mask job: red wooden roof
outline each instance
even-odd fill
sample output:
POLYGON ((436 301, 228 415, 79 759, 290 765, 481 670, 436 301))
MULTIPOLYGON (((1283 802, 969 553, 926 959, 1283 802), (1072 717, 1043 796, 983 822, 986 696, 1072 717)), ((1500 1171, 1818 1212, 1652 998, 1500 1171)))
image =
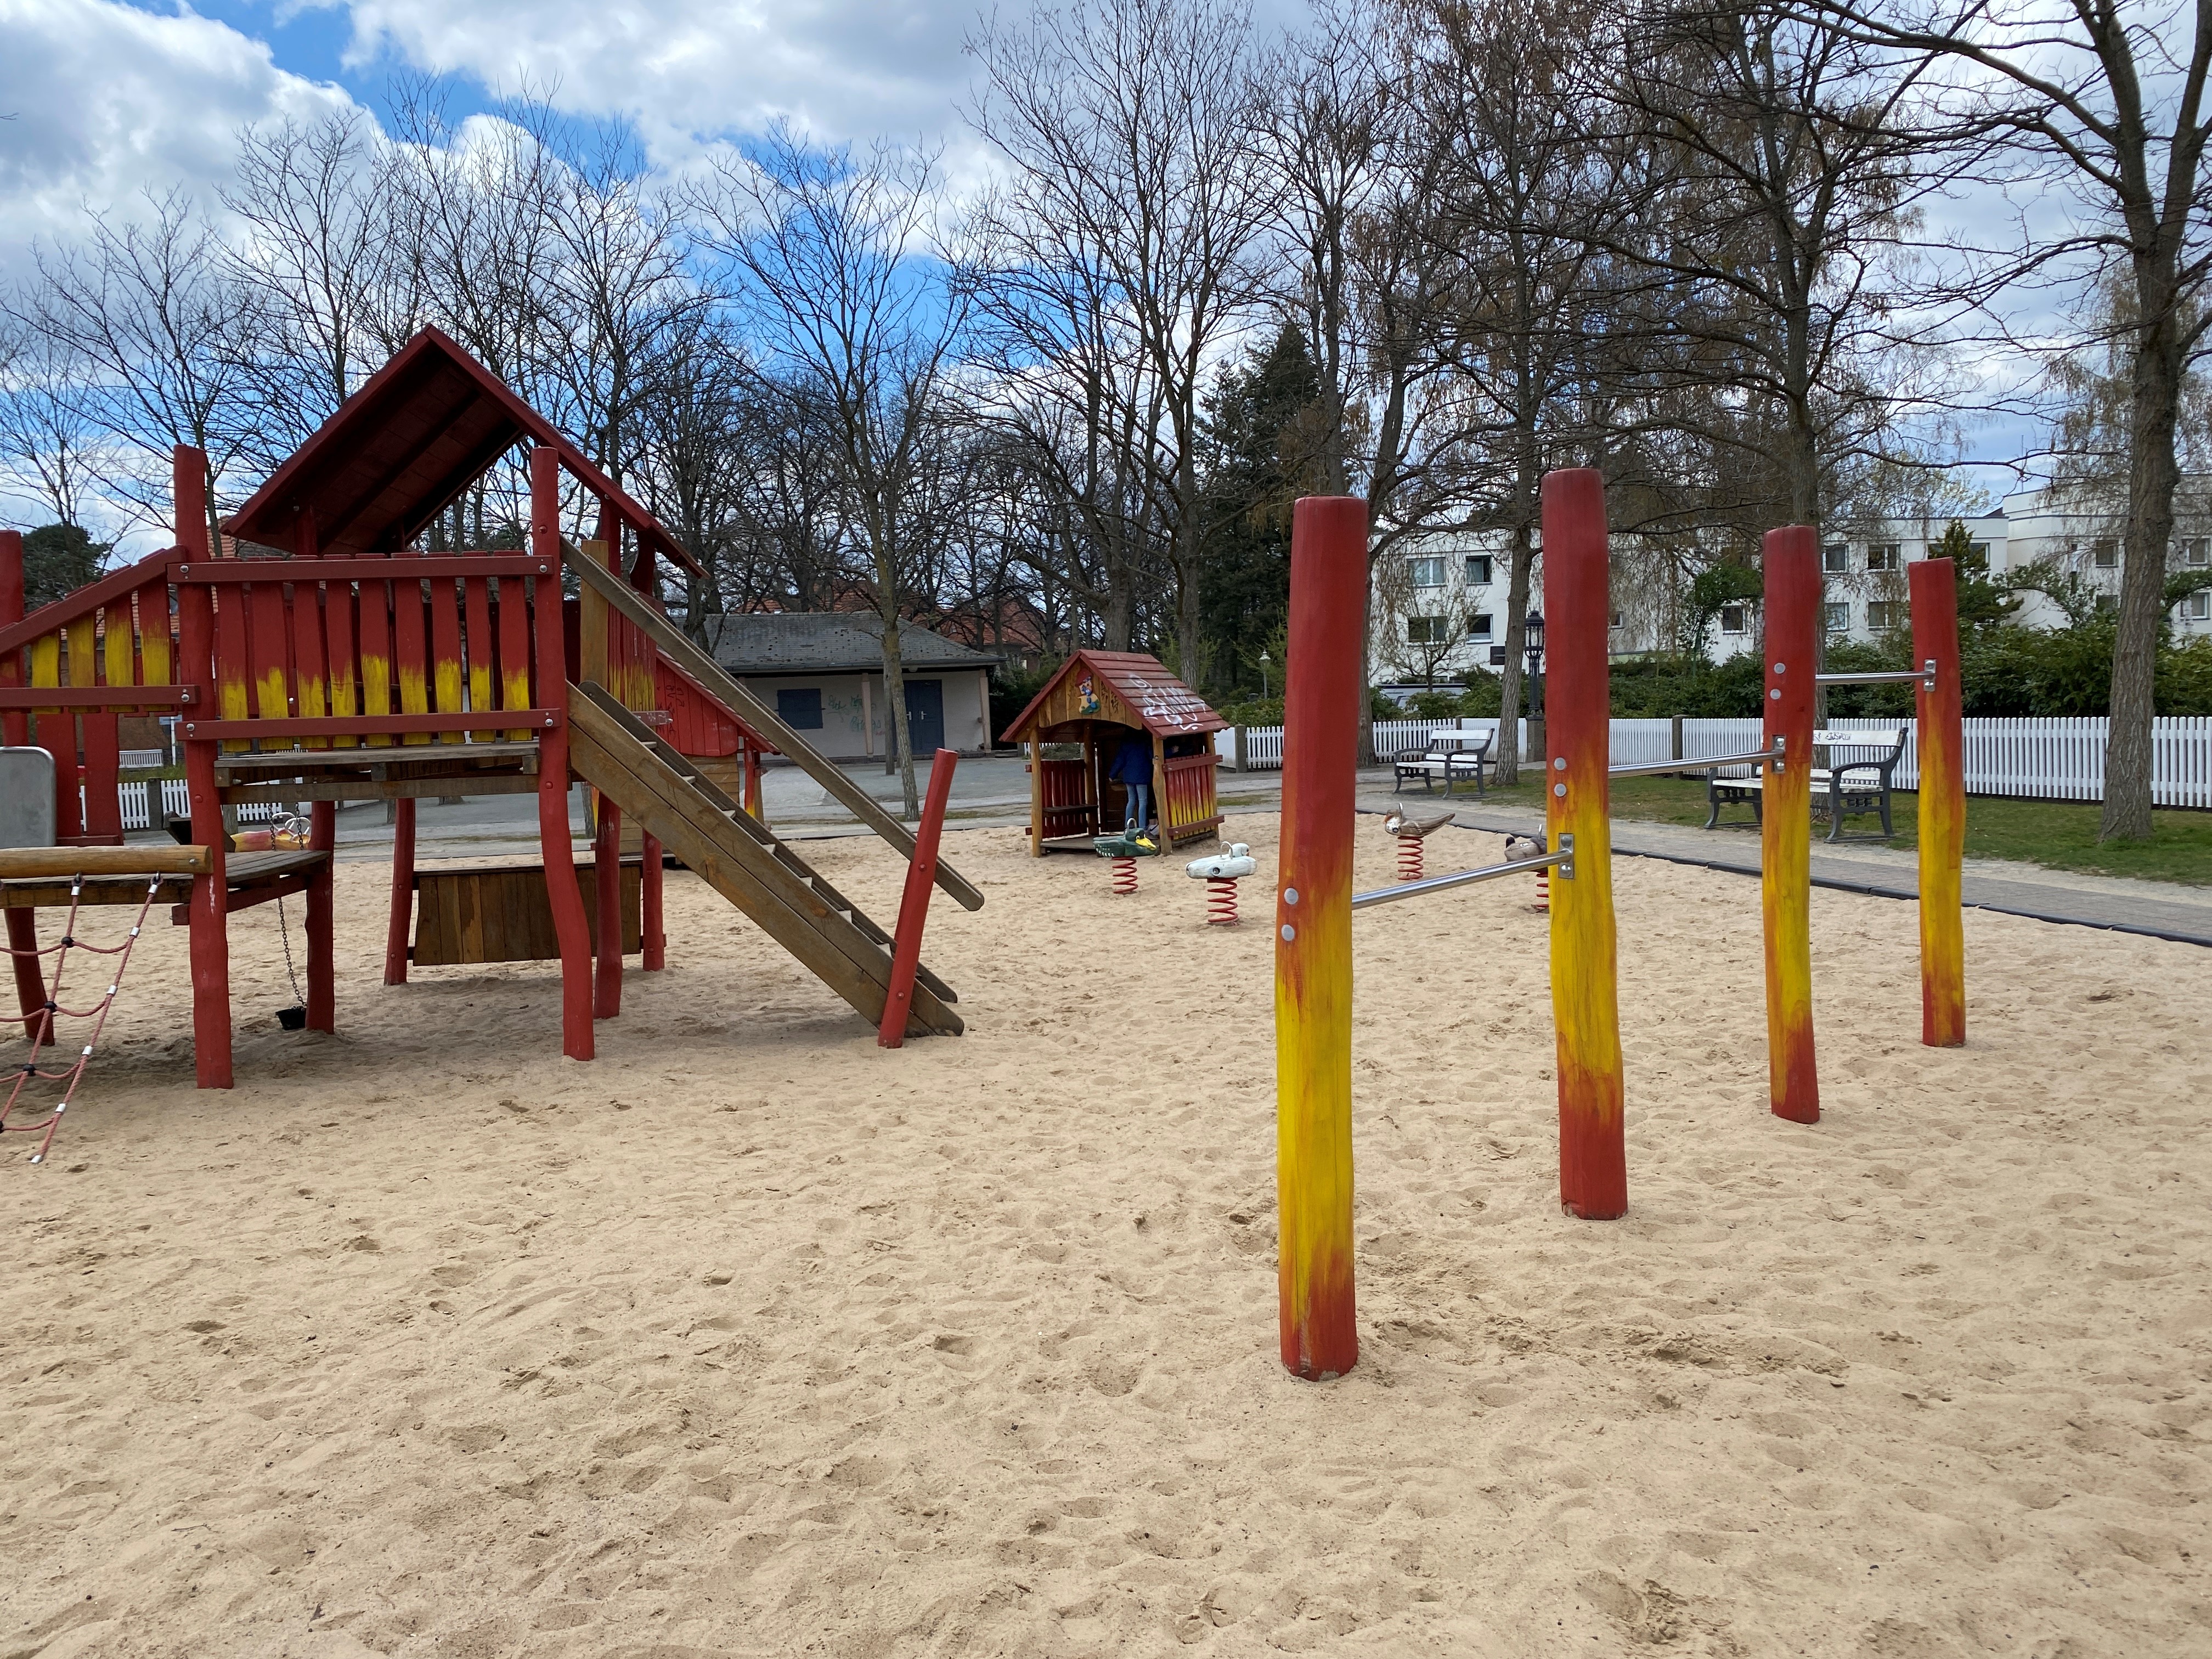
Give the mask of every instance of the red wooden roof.
POLYGON ((1074 653, 1003 733, 1000 741, 1012 742, 1058 689, 1080 671, 1101 678, 1138 717, 1145 730, 1163 737, 1206 733, 1227 728, 1229 724, 1153 657, 1143 653, 1107 652, 1085 648, 1074 653))
POLYGON ((685 568, 698 568, 671 536, 555 428, 447 336, 429 326, 421 331, 288 459, 222 528, 234 538, 295 550, 302 514, 313 513, 319 552, 333 556, 386 553, 403 548, 507 450, 526 440, 554 448, 570 473, 603 499, 649 544, 685 568))

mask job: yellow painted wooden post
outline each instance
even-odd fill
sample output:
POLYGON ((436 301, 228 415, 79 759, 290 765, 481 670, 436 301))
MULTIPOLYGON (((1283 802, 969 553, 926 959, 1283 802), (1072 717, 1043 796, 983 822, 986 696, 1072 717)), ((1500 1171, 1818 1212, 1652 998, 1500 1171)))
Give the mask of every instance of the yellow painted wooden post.
POLYGON ((1358 1356, 1354 1286, 1351 1044, 1352 980, 1351 915, 1358 719, 1362 682, 1368 519, 1364 500, 1304 497, 1294 505, 1277 927, 1275 1004, 1278 1076, 1279 1310, 1281 1363, 1298 1376, 1322 1381, 1350 1370, 1358 1356))
POLYGON ((1614 1219, 1626 1212, 1623 1066, 1619 1036, 1615 931, 1609 842, 1609 552, 1601 474, 1589 468, 1548 472, 1542 483, 1546 620, 1547 806, 1549 846, 1573 857, 1550 884, 1551 980, 1555 1020, 1562 1204, 1571 1213, 1589 1219, 1614 1219))
POLYGON ((1961 872, 1966 813, 1963 769, 1963 732, 1955 568, 1952 561, 1930 559, 1908 567, 1915 669, 1935 664, 1935 683, 1917 690, 1917 753, 1918 766, 1918 881, 1923 1013, 1923 1042, 1929 1046, 1961 1046, 1966 1037, 1961 872))
POLYGON ((1785 745, 1781 763, 1766 763, 1762 791, 1762 897, 1771 1108, 1775 1115, 1808 1125, 1820 1120, 1819 1091, 1813 1016, 1810 920, 1811 771, 1820 581, 1817 531, 1801 525, 1771 531, 1763 542, 1765 654, 1764 746, 1785 745))

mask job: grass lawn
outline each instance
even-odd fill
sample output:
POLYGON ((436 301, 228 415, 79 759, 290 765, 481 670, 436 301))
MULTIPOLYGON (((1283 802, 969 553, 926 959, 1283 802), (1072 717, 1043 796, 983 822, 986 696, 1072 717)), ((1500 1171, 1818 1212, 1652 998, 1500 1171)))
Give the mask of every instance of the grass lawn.
MULTIPOLYGON (((2147 843, 2097 843, 2100 806, 2095 803, 2056 803, 1993 797, 1969 797, 1966 857, 2008 860, 2084 872, 2212 886, 2212 812, 2163 809, 2154 813, 2154 839, 2147 843)), ((1703 782, 1663 777, 1620 779, 1611 787, 1615 817, 1696 826, 1705 823, 1707 810, 1703 782)), ((1917 845, 1917 793, 1899 791, 1893 796, 1893 819, 1898 833, 1891 846, 1907 850, 1917 845)), ((1509 788, 1491 787, 1488 799, 1541 811, 1542 784, 1524 769, 1524 781, 1509 788)), ((1849 818, 1846 831, 1872 831, 1879 821, 1869 816, 1849 818)), ((1747 808, 1730 808, 1728 820, 1748 820, 1747 808)), ((1826 830, 1825 818, 1815 817, 1815 844, 1826 830)))

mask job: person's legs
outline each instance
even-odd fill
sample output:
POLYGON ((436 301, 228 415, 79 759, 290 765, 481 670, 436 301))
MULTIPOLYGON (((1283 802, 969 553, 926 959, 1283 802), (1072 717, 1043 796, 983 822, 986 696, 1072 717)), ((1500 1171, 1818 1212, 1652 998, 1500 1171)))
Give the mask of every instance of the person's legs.
POLYGON ((1150 793, 1150 783, 1138 783, 1129 786, 1132 817, 1136 833, 1143 834, 1149 823, 1150 793))

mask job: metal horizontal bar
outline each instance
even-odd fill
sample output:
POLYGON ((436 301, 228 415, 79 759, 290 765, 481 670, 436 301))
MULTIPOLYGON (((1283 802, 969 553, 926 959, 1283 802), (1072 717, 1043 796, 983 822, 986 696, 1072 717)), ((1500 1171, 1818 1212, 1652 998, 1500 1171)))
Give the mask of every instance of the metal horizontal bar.
POLYGON ((1815 675, 1815 684, 1821 686, 1858 685, 1894 684, 1934 684, 1936 677, 1932 671, 1887 671, 1862 672, 1822 673, 1815 675))
POLYGON ((1400 884, 1393 887, 1354 895, 1350 903, 1354 909, 1389 902, 1456 887, 1498 878, 1516 872, 1556 867, 1571 863, 1574 855, 1570 848, 1558 852, 1400 884))
POLYGON ((1752 765, 1782 758, 1784 752, 1778 743, 1775 747, 1735 755, 1711 757, 1687 757, 1663 761, 1608 767, 1607 777, 1616 777, 1707 769, 1727 766, 1752 765))

